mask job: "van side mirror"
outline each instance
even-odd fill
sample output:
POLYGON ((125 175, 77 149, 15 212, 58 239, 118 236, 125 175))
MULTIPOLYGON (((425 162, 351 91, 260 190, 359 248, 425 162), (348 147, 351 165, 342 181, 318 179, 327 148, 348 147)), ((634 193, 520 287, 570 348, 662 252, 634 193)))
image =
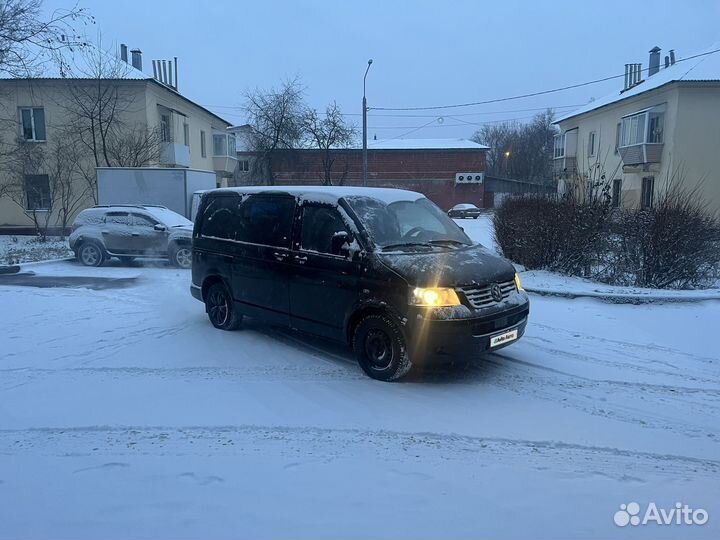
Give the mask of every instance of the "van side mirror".
POLYGON ((154 230, 159 232, 163 232, 167 230, 167 228, 165 225, 158 223, 154 225, 154 230))
POLYGON ((352 236, 346 231, 340 231, 333 234, 331 242, 331 248, 332 254, 337 255, 348 257, 351 255, 351 251, 350 246, 353 240, 352 236))

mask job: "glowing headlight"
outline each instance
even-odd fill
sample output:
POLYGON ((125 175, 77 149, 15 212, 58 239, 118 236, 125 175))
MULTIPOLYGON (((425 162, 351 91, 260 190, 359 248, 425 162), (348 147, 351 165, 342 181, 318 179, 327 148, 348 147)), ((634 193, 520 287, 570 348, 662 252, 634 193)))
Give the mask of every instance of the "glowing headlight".
POLYGON ((431 307, 443 307, 460 305, 459 299, 454 289, 450 288, 416 288, 412 290, 411 299, 411 303, 418 306, 431 307))
POLYGON ((521 282, 519 275, 516 273, 515 272, 514 280, 516 287, 518 291, 524 291, 521 282))

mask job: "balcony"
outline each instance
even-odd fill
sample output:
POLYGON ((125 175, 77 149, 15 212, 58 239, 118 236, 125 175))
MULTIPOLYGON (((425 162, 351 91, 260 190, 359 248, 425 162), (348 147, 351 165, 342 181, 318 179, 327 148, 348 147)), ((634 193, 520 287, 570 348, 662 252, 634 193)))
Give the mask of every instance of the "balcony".
POLYGON ((663 149, 663 143, 642 143, 634 145, 621 146, 617 149, 623 162, 623 166, 635 166, 656 163, 660 163, 663 149))
POLYGON ((173 167, 190 167, 190 150, 188 146, 174 142, 162 142, 160 149, 160 164, 164 166, 173 167))
POLYGON ((577 157, 563 157, 565 156, 553 159, 553 177, 556 179, 573 177, 577 171, 577 157))
POLYGON ((234 134, 217 131, 213 131, 213 168, 218 175, 225 177, 231 177, 233 174, 237 165, 236 139, 234 134))

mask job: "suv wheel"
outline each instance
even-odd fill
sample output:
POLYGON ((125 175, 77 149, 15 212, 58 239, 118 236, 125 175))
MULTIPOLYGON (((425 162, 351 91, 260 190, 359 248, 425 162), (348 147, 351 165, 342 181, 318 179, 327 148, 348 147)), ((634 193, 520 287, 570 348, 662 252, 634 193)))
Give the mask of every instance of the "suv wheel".
POLYGON ((98 244, 94 242, 84 242, 79 248, 77 252, 77 258, 83 265, 96 267, 102 265, 105 259, 105 253, 103 248, 98 244))
POLYGON ((405 338, 400 328, 390 317, 380 314, 371 314, 362 319, 355 329, 353 341, 353 347, 360 365, 367 375, 375 379, 383 381, 391 381, 399 379, 408 373, 412 367, 412 363, 409 357, 405 338))
POLYGON ((172 244, 169 251, 169 261, 174 265, 184 269, 189 269, 192 265, 192 253, 190 245, 184 245, 172 244))
POLYGON ((224 330, 234 330, 238 328, 243 316, 238 314, 233 302, 230 294, 224 284, 220 283, 216 283, 210 286, 205 299, 206 311, 211 322, 216 328, 224 330))

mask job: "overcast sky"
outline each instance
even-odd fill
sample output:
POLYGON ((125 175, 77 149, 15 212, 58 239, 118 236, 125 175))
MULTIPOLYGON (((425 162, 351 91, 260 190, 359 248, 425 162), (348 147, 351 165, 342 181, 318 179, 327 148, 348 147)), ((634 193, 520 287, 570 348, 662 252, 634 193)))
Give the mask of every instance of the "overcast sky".
MULTIPOLYGON (((583 0, 527 1, 348 1, 338 0, 292 1, 268 0, 246 1, 79 0, 96 17, 97 25, 87 31, 92 40, 100 30, 106 48, 124 43, 143 51, 144 71, 151 74, 151 59, 178 57, 180 92, 235 124, 245 121, 241 108, 246 88, 276 86, 285 78, 300 76, 306 88, 307 101, 318 109, 335 99, 352 121, 361 126, 362 79, 369 57, 374 60, 366 82, 369 107, 413 107, 475 102, 555 88, 623 73, 625 63, 640 62, 647 68, 649 49, 658 44, 664 55, 673 47, 679 59, 720 41, 720 0, 587 2, 583 0)), ((538 108, 551 107, 561 112, 621 88, 623 79, 538 97, 458 109, 409 113, 378 111, 369 112, 369 138, 397 138, 470 137, 482 123, 509 119, 528 120, 538 108)), ((72 6, 72 0, 46 0, 46 9, 72 6)))

